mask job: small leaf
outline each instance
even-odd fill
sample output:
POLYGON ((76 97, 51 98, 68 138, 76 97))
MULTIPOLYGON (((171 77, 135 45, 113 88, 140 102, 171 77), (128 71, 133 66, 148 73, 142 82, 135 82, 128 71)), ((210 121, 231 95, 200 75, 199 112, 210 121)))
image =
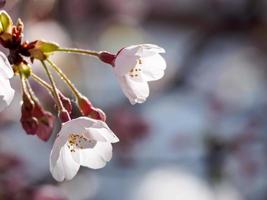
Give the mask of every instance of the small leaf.
POLYGON ((10 32, 13 24, 12 20, 8 14, 7 12, 3 11, 1 11, 0 14, 0 19, 3 31, 2 29, 2 31, 6 32, 10 32))
POLYGON ((32 58, 35 58, 39 60, 43 60, 47 59, 47 57, 55 51, 59 49, 59 45, 55 43, 51 42, 41 41, 42 40, 38 40, 32 43, 33 47, 34 48, 29 49, 29 53, 30 53, 32 58))
POLYGON ((56 43, 43 41, 39 40, 40 41, 37 41, 35 48, 39 48, 43 53, 51 53, 59 49, 59 45, 56 43))
POLYGON ((0 24, 0 32, 1 34, 4 30, 1 22, 0 24))

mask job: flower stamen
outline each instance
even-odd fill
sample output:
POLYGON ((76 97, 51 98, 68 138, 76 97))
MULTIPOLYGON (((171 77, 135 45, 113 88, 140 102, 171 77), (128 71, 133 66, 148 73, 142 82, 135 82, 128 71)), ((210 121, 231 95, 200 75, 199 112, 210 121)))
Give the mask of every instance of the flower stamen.
POLYGON ((71 134, 68 139, 67 146, 71 152, 74 152, 79 149, 91 148, 97 143, 93 140, 89 139, 86 137, 82 135, 75 134, 71 134))
POLYGON ((136 77, 140 76, 141 71, 142 71, 140 67, 140 66, 142 63, 141 59, 138 59, 136 64, 129 72, 130 77, 136 77))

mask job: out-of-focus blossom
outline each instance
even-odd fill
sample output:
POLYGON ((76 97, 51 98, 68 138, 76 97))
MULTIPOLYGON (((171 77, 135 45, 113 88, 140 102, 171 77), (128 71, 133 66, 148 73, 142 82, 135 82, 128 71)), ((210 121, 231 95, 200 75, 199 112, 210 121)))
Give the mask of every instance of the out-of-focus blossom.
POLYGON ((157 80, 161 79, 164 75, 164 71, 166 68, 166 63, 162 56, 158 53, 165 53, 164 49, 156 45, 150 44, 141 44, 139 45, 134 45, 121 49, 113 59, 112 55, 111 55, 104 52, 100 55, 100 59, 103 61, 113 65, 114 72, 118 79, 121 87, 124 93, 129 100, 131 104, 143 103, 149 95, 149 89, 148 82, 157 80))
POLYGON ((36 190, 33 196, 33 200, 66 200, 67 198, 64 194, 61 189, 55 186, 51 185, 44 185, 42 186, 36 190))
POLYGON ((112 147, 111 143, 114 143, 120 141, 117 137, 109 128, 106 123, 102 121, 84 117, 79 117, 63 124, 62 128, 57 137, 50 155, 50 171, 55 179, 58 181, 69 180, 73 178, 77 173, 80 167, 80 165, 86 167, 96 169, 104 167, 108 161, 112 158, 112 147))
POLYGON ((210 95, 212 97, 223 106, 223 109, 228 109, 239 110, 251 108, 255 105, 264 103, 266 98, 265 87, 266 82, 264 75, 261 70, 264 64, 263 59, 257 55, 257 49, 247 47, 237 42, 236 43, 225 42, 225 40, 219 39, 215 44, 211 44, 209 48, 207 48, 200 59, 195 65, 198 66, 193 73, 189 74, 189 81, 200 91, 210 95))
POLYGON ((14 75, 14 73, 6 56, 1 51, 0 53, 0 83, 1 87, 0 92, 0 111, 4 110, 11 102, 14 96, 15 91, 11 87, 9 79, 11 79, 14 75))
POLYGON ((149 134, 149 125, 146 119, 139 114, 135 112, 133 112, 125 107, 120 107, 118 108, 117 108, 112 111, 111 126, 112 130, 117 134, 120 139, 120 143, 118 145, 117 152, 120 156, 119 158, 123 163, 124 164, 128 164, 133 160, 130 160, 132 152, 137 144, 139 142, 143 139, 145 139, 149 134))
POLYGON ((5 6, 6 2, 6 0, 0 0, 0 8, 3 8, 5 6))
POLYGON ((20 160, 16 157, 15 156, 4 153, 1 152, 0 155, 0 175, 2 172, 6 172, 6 171, 14 169, 16 167, 20 166, 21 164, 20 160))
POLYGON ((160 168, 150 172, 146 175, 144 177, 139 183, 136 190, 134 190, 133 200, 165 200, 169 199, 178 200, 196 200, 194 199, 203 200, 213 200, 213 193, 211 189, 208 184, 197 177, 184 171, 170 168, 160 168))

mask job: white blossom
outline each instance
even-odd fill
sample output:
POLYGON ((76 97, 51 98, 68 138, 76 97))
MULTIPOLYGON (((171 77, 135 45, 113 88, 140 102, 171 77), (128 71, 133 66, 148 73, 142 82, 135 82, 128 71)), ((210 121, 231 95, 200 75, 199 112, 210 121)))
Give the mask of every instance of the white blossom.
POLYGON ((14 73, 6 56, 1 51, 0 53, 0 93, 0 111, 2 111, 10 104, 13 99, 15 91, 14 90, 11 86, 10 83, 9 79, 11 79, 14 75, 14 73))
POLYGON ((114 71, 119 81, 119 83, 124 93, 129 100, 131 104, 143 103, 149 95, 149 90, 148 81, 154 81, 160 79, 164 76, 164 71, 166 68, 166 63, 164 59, 159 53, 165 53, 164 49, 156 45, 150 44, 141 44, 139 45, 133 45, 122 49, 116 56, 114 63, 114 71))
POLYGON ((112 157, 112 147, 111 143, 115 143, 119 141, 117 137, 109 128, 105 122, 85 117, 79 117, 63 124, 61 129, 56 139, 50 155, 50 171, 55 179, 58 181, 69 180, 73 178, 77 173, 81 165, 82 166, 95 169, 104 167, 108 161, 110 161, 112 157))

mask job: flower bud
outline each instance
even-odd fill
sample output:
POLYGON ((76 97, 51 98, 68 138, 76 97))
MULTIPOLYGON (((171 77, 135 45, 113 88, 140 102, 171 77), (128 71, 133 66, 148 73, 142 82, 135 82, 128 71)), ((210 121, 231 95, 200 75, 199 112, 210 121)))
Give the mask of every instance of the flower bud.
POLYGON ((59 91, 58 92, 59 96, 64 108, 68 111, 69 114, 73 113, 72 112, 72 107, 71 100, 65 96, 59 91))
POLYGON ((62 123, 64 123, 71 120, 71 118, 67 110, 64 110, 59 112, 59 117, 62 123))
POLYGON ((100 60, 104 62, 113 66, 114 64, 114 62, 116 57, 115 55, 105 51, 101 52, 100 51, 99 58, 100 60))
POLYGON ((84 96, 78 99, 78 106, 82 114, 86 116, 87 115, 91 112, 91 109, 92 105, 90 101, 85 97, 84 96))
POLYGON ((93 107, 91 107, 91 111, 88 116, 89 116, 94 119, 100 120, 105 122, 106 120, 106 114, 101 109, 93 107))
POLYGON ((27 134, 34 135, 35 135, 38 127, 38 121, 35 117, 31 117, 27 118, 28 117, 22 117, 20 121, 24 130, 25 130, 27 134))
POLYGON ((104 112, 101 109, 93 107, 92 103, 85 97, 84 96, 80 98, 79 97, 78 104, 79 108, 81 112, 84 116, 88 116, 94 119, 96 119, 104 121, 106 120, 106 116, 104 112))
POLYGON ((55 117, 49 112, 44 110, 42 106, 37 102, 30 99, 29 96, 24 93, 23 96, 23 103, 21 109, 21 117, 20 121, 22 125, 22 126, 26 133, 32 135, 36 135, 41 139, 46 142, 50 137, 52 133, 55 120, 55 117))
POLYGON ((47 141, 50 137, 53 132, 54 122, 55 124, 55 118, 50 112, 46 111, 44 111, 43 116, 39 118, 38 119, 39 125, 38 123, 38 128, 36 132, 36 135, 41 139, 44 141, 47 141))
POLYGON ((29 65, 22 62, 21 61, 18 65, 14 64, 13 67, 14 65, 15 72, 16 72, 23 75, 26 79, 31 75, 32 71, 31 67, 29 65))
POLYGON ((23 92, 22 99, 22 107, 25 111, 29 112, 33 112, 32 111, 34 107, 34 101, 32 101, 28 95, 23 92))

